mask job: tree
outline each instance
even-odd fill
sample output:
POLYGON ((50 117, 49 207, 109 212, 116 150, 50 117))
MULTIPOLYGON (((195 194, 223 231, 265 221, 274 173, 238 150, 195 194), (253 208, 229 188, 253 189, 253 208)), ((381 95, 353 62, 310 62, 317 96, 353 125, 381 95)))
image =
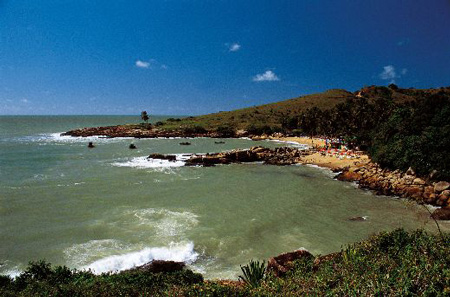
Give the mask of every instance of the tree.
POLYGON ((146 111, 142 111, 141 114, 141 119, 146 123, 148 123, 149 117, 146 111))

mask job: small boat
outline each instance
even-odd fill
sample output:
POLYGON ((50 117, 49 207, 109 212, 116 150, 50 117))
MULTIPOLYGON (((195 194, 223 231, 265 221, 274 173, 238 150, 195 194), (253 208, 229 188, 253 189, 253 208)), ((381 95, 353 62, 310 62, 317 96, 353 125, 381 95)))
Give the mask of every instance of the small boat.
POLYGON ((215 141, 215 144, 225 144, 225 142, 223 141, 215 141))
POLYGON ((189 142, 181 142, 178 144, 183 145, 191 145, 191 143, 189 142))

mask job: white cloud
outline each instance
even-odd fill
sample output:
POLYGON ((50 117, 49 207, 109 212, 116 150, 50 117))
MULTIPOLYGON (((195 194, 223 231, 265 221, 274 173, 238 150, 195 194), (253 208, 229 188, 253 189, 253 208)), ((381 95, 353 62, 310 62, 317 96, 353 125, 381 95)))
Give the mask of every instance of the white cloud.
POLYGON ((143 61, 139 60, 138 59, 135 63, 135 66, 139 68, 149 68, 150 66, 150 62, 143 61))
POLYGON ((274 72, 270 70, 266 70, 263 74, 257 74, 257 75, 253 77, 253 81, 257 82, 268 81, 278 81, 280 80, 274 72))
POLYGON ((237 43, 232 43, 234 44, 229 45, 229 51, 234 52, 236 52, 240 50, 241 46, 241 45, 237 43))
POLYGON ((379 78, 383 80, 388 80, 390 84, 391 83, 395 83, 395 79, 400 78, 401 78, 401 76, 406 74, 408 70, 405 68, 401 69, 400 74, 398 74, 394 66, 392 65, 388 65, 383 67, 383 71, 379 74, 379 78))

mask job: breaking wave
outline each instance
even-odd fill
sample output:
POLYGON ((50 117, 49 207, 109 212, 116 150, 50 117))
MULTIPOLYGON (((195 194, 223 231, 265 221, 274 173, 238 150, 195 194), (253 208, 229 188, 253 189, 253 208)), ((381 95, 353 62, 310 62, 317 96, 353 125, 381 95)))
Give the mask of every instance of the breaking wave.
POLYGON ((140 266, 155 260, 164 260, 185 262, 189 264, 194 262, 197 258, 199 254, 194 251, 194 244, 191 242, 183 244, 170 244, 169 247, 159 247, 145 248, 139 251, 118 255, 114 255, 106 257, 91 263, 81 268, 84 269, 90 269, 93 273, 98 274, 106 272, 117 272, 133 268, 133 267, 140 266))

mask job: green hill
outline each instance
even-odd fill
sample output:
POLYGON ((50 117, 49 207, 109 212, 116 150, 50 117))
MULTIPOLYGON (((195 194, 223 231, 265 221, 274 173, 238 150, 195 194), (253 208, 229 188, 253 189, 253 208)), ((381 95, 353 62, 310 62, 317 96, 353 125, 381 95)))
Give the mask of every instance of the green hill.
POLYGON ((227 111, 182 119, 181 121, 174 121, 170 120, 164 123, 164 129, 175 129, 181 126, 201 126, 208 130, 212 130, 222 126, 230 126, 236 129, 246 129, 250 125, 266 125, 270 126, 281 127, 282 119, 298 115, 309 108, 316 107, 323 109, 328 109, 333 107, 337 104, 343 102, 347 99, 355 98, 354 94, 345 90, 339 89, 333 89, 322 93, 314 94, 295 98, 283 101, 257 106, 240 109, 231 111, 227 111))
POLYGON ((408 101, 412 101, 419 97, 439 92, 443 90, 449 92, 449 88, 418 90, 420 89, 401 89, 392 84, 390 87, 385 87, 375 86, 365 87, 360 90, 353 93, 342 89, 333 89, 320 93, 308 95, 273 103, 230 111, 221 112, 199 116, 181 119, 170 119, 165 122, 161 122, 157 123, 158 128, 165 130, 173 130, 183 128, 204 129, 211 131, 225 127, 235 130, 243 129, 247 130, 251 127, 255 127, 268 126, 276 129, 281 128, 283 123, 292 118, 297 117, 306 112, 315 108, 322 110, 330 110, 339 104, 348 101, 357 101, 363 98, 369 102, 373 102, 382 98, 391 100, 396 103, 403 103, 408 101))

